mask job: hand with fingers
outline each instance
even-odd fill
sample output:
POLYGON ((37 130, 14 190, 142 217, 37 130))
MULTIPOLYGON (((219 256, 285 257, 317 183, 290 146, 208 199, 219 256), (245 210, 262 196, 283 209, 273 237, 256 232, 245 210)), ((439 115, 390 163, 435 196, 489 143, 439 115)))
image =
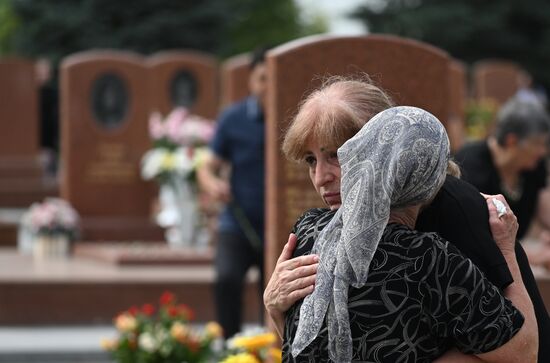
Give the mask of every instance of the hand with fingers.
POLYGON ((510 208, 505 198, 501 195, 487 195, 482 193, 482 195, 486 200, 489 211, 489 221, 491 232, 495 241, 502 252, 514 253, 514 249, 515 245, 517 232, 519 227, 516 216, 510 208))
POLYGON ((263 298, 265 306, 270 316, 273 320, 281 337, 284 324, 284 314, 295 302, 303 298, 313 292, 318 265, 318 255, 307 255, 291 258, 297 243, 297 239, 294 234, 290 234, 288 241, 285 245, 278 259, 274 270, 264 292, 263 298))

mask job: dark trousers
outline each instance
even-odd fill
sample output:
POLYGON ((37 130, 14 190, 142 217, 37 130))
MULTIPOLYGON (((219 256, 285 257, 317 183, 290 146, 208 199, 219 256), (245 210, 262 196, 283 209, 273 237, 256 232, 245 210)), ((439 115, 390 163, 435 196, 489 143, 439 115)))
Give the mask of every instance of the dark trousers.
POLYGON ((217 245, 217 250, 215 260, 216 277, 215 288, 215 300, 217 321, 223 328, 225 337, 229 338, 241 330, 243 298, 244 285, 246 274, 249 268, 254 265, 258 266, 260 274, 259 285, 260 317, 260 322, 263 322, 263 316, 264 312, 263 305, 264 272, 263 269, 263 251, 257 251, 250 243, 243 234, 239 233, 224 232, 220 232, 217 245))

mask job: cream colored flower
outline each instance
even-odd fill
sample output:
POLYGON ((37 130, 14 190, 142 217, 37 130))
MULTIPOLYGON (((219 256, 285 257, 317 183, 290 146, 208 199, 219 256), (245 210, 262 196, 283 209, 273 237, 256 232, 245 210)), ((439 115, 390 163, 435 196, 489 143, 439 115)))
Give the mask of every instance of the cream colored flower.
POLYGON ((218 323, 214 322, 210 322, 206 324, 205 328, 205 332, 208 337, 213 338, 217 338, 221 337, 223 332, 222 328, 218 323))
POLYGON ((113 338, 109 339, 110 338, 102 338, 100 342, 100 345, 103 350, 109 351, 113 351, 117 348, 118 344, 118 340, 113 338))
POLYGON ((155 338, 152 334, 148 332, 145 332, 139 336, 139 338, 138 343, 140 348, 147 352, 151 353, 155 352, 158 348, 158 343, 155 338))
POLYGON ((184 324, 180 322, 175 322, 172 326, 170 330, 170 334, 175 340, 180 341, 180 342, 185 340, 189 333, 189 328, 184 324))
POLYGON ((118 315, 115 321, 115 325, 117 329, 121 332, 131 332, 135 330, 137 326, 137 322, 135 318, 132 315, 125 313, 118 315))

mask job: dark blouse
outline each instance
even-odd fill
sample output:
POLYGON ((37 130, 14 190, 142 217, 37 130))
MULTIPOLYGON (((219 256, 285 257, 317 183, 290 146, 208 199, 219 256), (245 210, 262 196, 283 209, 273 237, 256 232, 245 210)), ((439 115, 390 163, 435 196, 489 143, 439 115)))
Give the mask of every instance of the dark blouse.
POLYGON ((473 185, 480 191, 487 194, 503 194, 518 220, 519 228, 517 235, 518 239, 522 239, 526 233, 535 214, 539 192, 546 186, 547 171, 544 162, 542 160, 534 170, 521 173, 520 178, 520 186, 522 190, 521 196, 516 200, 506 193, 502 186, 502 182, 499 174, 493 162, 490 151, 485 141, 481 141, 466 145, 456 154, 455 158, 460 166, 463 173, 462 178, 473 185))
POLYGON ((509 285, 513 280, 505 259, 492 237, 489 224, 489 216, 486 202, 477 189, 470 184, 460 179, 448 175, 443 186, 429 206, 422 210, 417 220, 415 229, 425 232, 437 232, 441 237, 450 242, 477 265, 492 283, 502 289, 509 285))
MULTIPOLYGON (((475 187, 464 181, 448 175, 443 186, 429 206, 420 213, 416 225, 417 230, 429 232, 438 232, 442 237, 450 242, 469 258, 485 273, 487 278, 495 285, 503 289, 510 284, 513 280, 502 253, 493 240, 488 222, 489 218, 486 201, 475 187)), ((550 339, 550 319, 529 264, 527 257, 520 243, 516 243, 515 248, 516 257, 524 284, 533 304, 538 326, 539 338, 541 342, 550 339)), ((539 344, 538 362, 543 363, 550 362, 550 344, 539 344)))
MULTIPOLYGON (((520 312, 506 299, 501 296, 498 289, 485 278, 482 272, 453 246, 434 233, 422 233, 397 224, 388 224, 372 261, 368 280, 365 286, 358 289, 350 287, 348 306, 353 343, 353 360, 373 362, 428 362, 438 357, 453 346, 468 354, 491 351, 506 343, 522 326, 523 318, 520 312)), ((302 300, 292 306, 287 313, 284 333, 283 362, 329 362, 327 349, 328 339, 325 324, 314 342, 295 359, 290 355, 290 343, 295 336, 302 300)), ((335 213, 324 209, 314 209, 305 213, 296 224, 295 229, 298 239, 295 255, 309 254, 318 234, 335 213)))

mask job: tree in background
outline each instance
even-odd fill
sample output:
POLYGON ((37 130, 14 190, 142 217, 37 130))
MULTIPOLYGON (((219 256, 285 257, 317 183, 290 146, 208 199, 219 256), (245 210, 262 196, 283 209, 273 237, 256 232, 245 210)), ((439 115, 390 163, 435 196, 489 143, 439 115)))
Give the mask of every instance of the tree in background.
POLYGON ((188 48, 208 52, 222 57, 250 50, 262 44, 278 44, 322 29, 303 23, 300 18, 299 10, 292 0, 136 0, 129 2, 106 0, 0 0, 0 54, 14 53, 31 57, 46 56, 55 62, 67 55, 78 51, 96 48, 110 48, 132 50, 146 55, 159 50, 188 48))
POLYGON ((9 0, 0 0, 0 54, 5 53, 10 53, 13 49, 12 35, 17 27, 18 24, 17 19, 13 11, 9 0))
POLYGON ((487 58, 501 58, 517 62, 534 75, 535 79, 550 88, 550 12, 550 2, 546 0, 499 0, 372 0, 356 10, 352 16, 363 21, 370 32, 395 34, 424 41, 446 50, 454 57, 469 62, 487 58))

